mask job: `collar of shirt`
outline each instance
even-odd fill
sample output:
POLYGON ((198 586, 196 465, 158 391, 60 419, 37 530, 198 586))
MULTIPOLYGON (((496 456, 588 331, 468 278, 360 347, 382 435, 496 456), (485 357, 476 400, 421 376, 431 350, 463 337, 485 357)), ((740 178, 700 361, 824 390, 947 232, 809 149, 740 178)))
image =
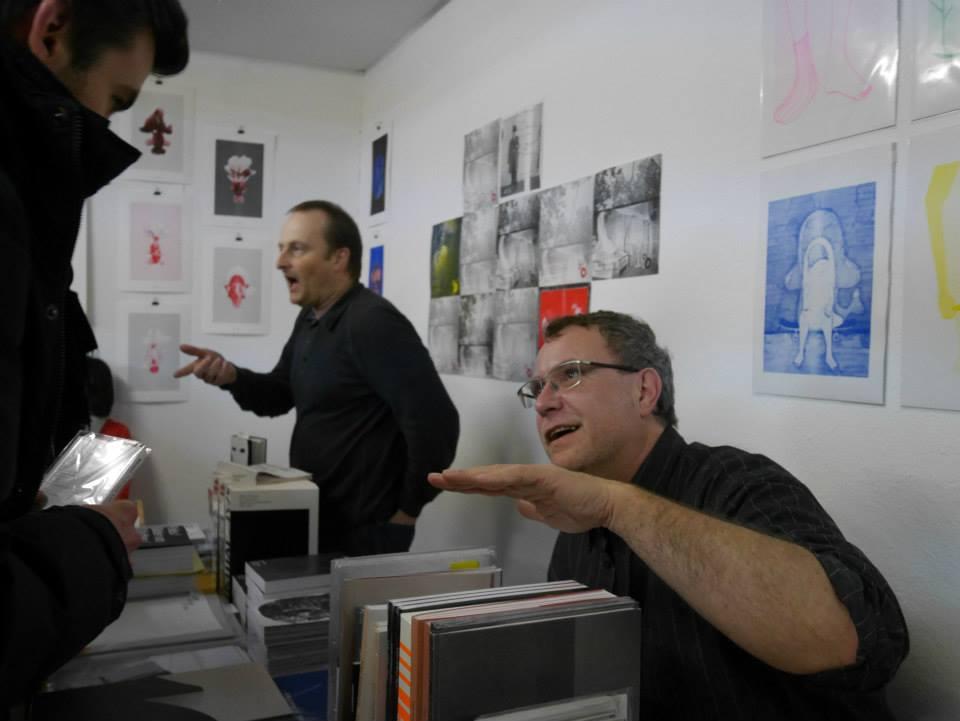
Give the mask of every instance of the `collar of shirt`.
POLYGON ((327 330, 332 330, 336 325, 343 314, 351 299, 357 295, 362 287, 360 283, 355 283, 348 291, 335 302, 333 306, 318 314, 315 308, 306 308, 304 312, 308 321, 311 326, 315 326, 322 322, 327 330))

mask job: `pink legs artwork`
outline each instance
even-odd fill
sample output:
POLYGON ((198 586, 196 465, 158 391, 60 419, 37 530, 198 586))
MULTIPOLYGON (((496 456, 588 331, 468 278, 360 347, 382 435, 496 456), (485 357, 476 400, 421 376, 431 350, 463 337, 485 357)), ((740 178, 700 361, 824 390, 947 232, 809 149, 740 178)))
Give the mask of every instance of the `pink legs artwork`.
POLYGON ((145 120, 143 124, 139 129, 140 132, 149 134, 149 138, 146 143, 152 154, 162 155, 166 153, 166 149, 171 143, 165 136, 173 133, 173 126, 165 123, 164 112, 162 108, 156 108, 145 120))
POLYGON ((248 181, 257 171, 252 169, 252 160, 249 156, 243 155, 233 155, 229 157, 224 169, 230 183, 234 203, 241 204, 245 202, 245 197, 248 181))
POLYGON ((840 96, 854 102, 863 100, 869 96, 873 87, 851 61, 849 50, 849 19, 853 0, 831 0, 831 16, 828 49, 825 57, 820 63, 819 74, 812 46, 808 20, 809 0, 784 0, 787 8, 787 16, 792 45, 794 65, 794 78, 790 90, 774 111, 774 120, 780 124, 788 124, 799 118, 807 107, 815 98, 822 87, 827 94, 840 96))

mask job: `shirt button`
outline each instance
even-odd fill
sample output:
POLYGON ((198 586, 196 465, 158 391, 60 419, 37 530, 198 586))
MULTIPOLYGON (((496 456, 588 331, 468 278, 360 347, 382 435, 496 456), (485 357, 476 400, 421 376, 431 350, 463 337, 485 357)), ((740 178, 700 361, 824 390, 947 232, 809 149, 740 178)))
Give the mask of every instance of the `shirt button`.
POLYGON ((55 304, 49 304, 46 309, 46 315, 47 319, 52 321, 58 319, 60 312, 58 306, 55 304))

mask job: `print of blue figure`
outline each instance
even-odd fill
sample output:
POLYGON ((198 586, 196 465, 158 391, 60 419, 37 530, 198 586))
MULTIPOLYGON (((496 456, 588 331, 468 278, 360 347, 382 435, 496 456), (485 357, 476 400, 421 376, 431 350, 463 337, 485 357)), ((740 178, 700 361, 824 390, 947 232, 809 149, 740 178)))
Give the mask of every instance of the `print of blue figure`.
POLYGON ((388 136, 384 135, 375 140, 372 145, 371 206, 371 215, 383 212, 385 208, 386 180, 386 161, 388 136))
POLYGON ((876 184, 866 183, 773 201, 768 206, 766 285, 764 315, 764 372, 863 377, 869 376, 876 184))

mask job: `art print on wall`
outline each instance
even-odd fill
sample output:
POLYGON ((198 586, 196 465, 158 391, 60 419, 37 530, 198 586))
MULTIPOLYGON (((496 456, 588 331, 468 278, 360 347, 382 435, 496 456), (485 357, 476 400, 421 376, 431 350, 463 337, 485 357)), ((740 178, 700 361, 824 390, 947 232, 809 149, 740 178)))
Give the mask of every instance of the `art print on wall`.
POLYGON ((168 88, 166 79, 162 85, 147 83, 134 104, 129 110, 117 116, 111 123, 120 135, 143 154, 123 175, 124 179, 179 183, 189 182, 192 174, 193 148, 193 90, 176 91, 168 88))
POLYGON ((128 302, 120 306, 119 333, 120 364, 130 402, 173 402, 188 400, 185 379, 174 378, 173 374, 181 365, 180 344, 190 338, 187 306, 164 301, 128 302))
POLYGON ((463 216, 461 227, 460 267, 461 291, 463 295, 491 292, 496 288, 497 252, 497 225, 498 213, 496 207, 491 206, 480 210, 467 213, 463 216))
POLYGON ((272 212, 272 190, 274 182, 276 136, 270 133, 256 132, 240 127, 223 127, 209 130, 205 135, 206 148, 208 152, 207 181, 210 193, 206 201, 206 218, 210 224, 246 228, 260 228, 272 212))
POLYGON ((456 218, 433 225, 431 237, 431 265, 430 269, 431 289, 431 298, 435 298, 460 294, 460 261, 461 223, 463 218, 456 218))
POLYGON ((605 170, 596 175, 594 183, 594 243, 591 250, 590 273, 593 280, 656 274, 659 270, 660 193, 662 158, 658 155, 605 170))
POLYGON ((189 288, 189 275, 191 264, 191 249, 187 233, 191 226, 189 208, 182 186, 162 184, 121 184, 116 191, 118 216, 116 227, 119 234, 117 249, 119 287, 123 290, 146 292, 186 292, 189 288))
POLYGON ((899 27, 898 4, 896 0, 764 0, 764 62, 762 103, 763 125, 763 154, 767 156, 889 126, 895 123, 899 27))
POLYGON ((370 247, 370 255, 368 281, 368 288, 378 295, 383 295, 384 261, 384 245, 370 247))
POLYGON ((960 411, 960 181, 960 130, 950 129, 915 138, 911 141, 909 173, 907 187, 907 220, 904 249, 903 330, 901 392, 901 405, 960 411))
POLYGON ((271 267, 271 255, 265 248, 265 239, 250 234, 249 231, 223 231, 209 234, 204 240, 204 278, 202 290, 202 330, 207 333, 234 335, 262 335, 269 332, 269 308, 270 286, 274 272, 271 267))
POLYGON ((766 195, 761 297, 759 301, 759 329, 755 343, 754 389, 761 392, 876 403, 883 403, 883 389, 892 177, 892 148, 881 147, 771 172, 764 177, 766 195))
POLYGON ((501 120, 499 151, 500 157, 499 180, 499 197, 503 199, 516 194, 539 189, 541 185, 542 121, 543 104, 541 103, 501 120))
POLYGON ((500 121, 495 120, 467 134, 464 139, 463 204, 465 214, 495 206, 498 199, 498 160, 500 121))
POLYGON ((530 194, 500 204, 497 215, 496 240, 496 262, 495 273, 492 277, 495 288, 499 290, 509 290, 536 286, 539 281, 539 270, 538 243, 540 219, 540 194, 530 194))
POLYGON ((431 300, 430 305, 428 327, 428 347, 431 357, 438 372, 446 374, 455 374, 459 372, 460 303, 459 296, 448 296, 431 300))
POLYGON ((584 315, 589 313, 590 301, 590 284, 541 289, 539 295, 539 302, 537 350, 544 344, 544 332, 551 321, 557 318, 573 315, 584 315))
POLYGON ((913 100, 913 119, 921 118, 960 109, 960 2, 956 0, 913 0, 913 20, 915 32, 915 56, 913 100))
POLYGON ((595 180, 594 175, 545 190, 538 195, 540 202, 539 243, 539 285, 547 287, 586 282, 590 280, 590 260, 593 242, 594 188, 595 180))
POLYGON ((481 377, 488 377, 492 374, 494 320, 496 293, 487 293, 460 297, 459 364, 459 371, 462 375, 481 377))
POLYGON ((370 209, 370 215, 374 216, 386 211, 387 185, 388 134, 384 134, 373 140, 371 153, 372 157, 371 174, 370 209))
POLYGON ((535 287, 496 292, 494 314, 492 376, 498 379, 519 382, 524 382, 532 377, 536 360, 538 327, 538 312, 539 290, 535 287))

